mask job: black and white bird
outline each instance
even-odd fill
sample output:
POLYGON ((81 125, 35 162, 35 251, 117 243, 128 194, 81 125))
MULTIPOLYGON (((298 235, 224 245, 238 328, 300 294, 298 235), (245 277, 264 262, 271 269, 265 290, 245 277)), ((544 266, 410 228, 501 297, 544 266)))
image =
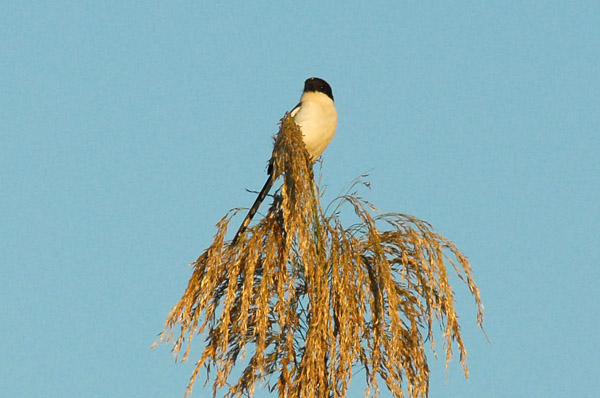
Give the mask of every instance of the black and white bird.
MULTIPOLYGON (((335 133, 337 125, 337 113, 331 87, 325 80, 313 76, 305 81, 303 93, 298 104, 290 113, 301 130, 305 146, 313 162, 322 154, 331 141, 335 133)), ((273 185, 275 178, 272 173, 273 168, 269 167, 269 174, 266 182, 233 239, 232 244, 236 242, 238 238, 246 229, 273 185)))

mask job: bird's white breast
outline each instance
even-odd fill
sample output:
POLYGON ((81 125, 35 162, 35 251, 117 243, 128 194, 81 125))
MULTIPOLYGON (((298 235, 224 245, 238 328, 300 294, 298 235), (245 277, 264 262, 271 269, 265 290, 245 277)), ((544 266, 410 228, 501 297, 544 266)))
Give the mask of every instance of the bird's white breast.
POLYGON ((292 114, 296 123, 300 126, 306 148, 310 155, 313 161, 318 158, 330 143, 335 133, 337 125, 337 112, 335 108, 333 100, 323 93, 317 92, 307 92, 302 95, 301 100, 301 106, 295 110, 292 114))

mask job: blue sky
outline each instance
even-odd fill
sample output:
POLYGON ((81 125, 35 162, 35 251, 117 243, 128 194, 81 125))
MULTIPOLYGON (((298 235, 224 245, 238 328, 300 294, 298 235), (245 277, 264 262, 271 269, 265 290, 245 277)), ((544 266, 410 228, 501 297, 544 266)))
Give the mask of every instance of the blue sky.
MULTIPOLYGON (((593 397, 600 388, 598 281, 600 206, 600 9, 597 2, 457 2, 452 6, 429 2, 346 2, 331 6, 318 1, 234 4, 198 2, 57 2, 33 5, 23 2, 5 3, 0 11, 0 235, 0 395, 24 397, 181 397, 193 364, 174 364, 167 344, 149 351, 170 309, 183 292, 192 270, 188 266, 211 242, 216 223, 230 208, 250 206, 255 197, 244 189, 260 189, 278 120, 297 103, 305 77, 321 76, 332 84, 339 116, 338 133, 324 155, 322 174, 329 201, 357 176, 369 170, 372 189, 362 194, 382 210, 409 213, 430 222, 469 256, 486 308, 485 328, 491 344, 475 326, 475 306, 464 285, 456 284, 463 333, 469 354, 470 379, 464 379, 456 358, 446 373, 442 359, 431 363, 431 397, 593 397)), ((194 397, 208 396, 198 383, 194 397)), ((350 396, 363 396, 358 382, 350 396)), ((190 357, 200 356, 199 345, 190 357)))

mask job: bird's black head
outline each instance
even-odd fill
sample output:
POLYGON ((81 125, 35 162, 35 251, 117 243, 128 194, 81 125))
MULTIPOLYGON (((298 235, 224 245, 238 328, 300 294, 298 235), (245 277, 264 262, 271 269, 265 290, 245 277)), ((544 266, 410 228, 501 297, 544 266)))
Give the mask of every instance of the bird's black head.
POLYGON ((316 77, 311 77, 305 81, 304 92, 320 92, 325 94, 333 100, 332 90, 329 84, 324 80, 320 78, 316 77))

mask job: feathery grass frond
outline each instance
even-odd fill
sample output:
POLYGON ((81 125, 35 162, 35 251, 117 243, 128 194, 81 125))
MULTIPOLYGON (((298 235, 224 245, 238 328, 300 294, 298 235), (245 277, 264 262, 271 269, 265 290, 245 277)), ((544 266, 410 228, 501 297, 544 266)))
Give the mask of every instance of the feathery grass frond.
POLYGON ((229 223, 236 212, 230 212, 219 222, 213 243, 193 264, 193 274, 183 296, 170 313, 160 338, 173 341, 176 357, 183 351, 183 361, 188 358, 193 337, 198 333, 206 338, 203 352, 195 367, 186 394, 190 393, 201 369, 207 369, 207 383, 214 368, 213 393, 227 385, 227 397, 253 396, 256 383, 265 381, 281 397, 345 397, 354 369, 362 365, 369 388, 365 395, 378 397, 381 380, 395 397, 424 397, 428 396, 429 376, 425 347, 427 339, 434 348, 433 323, 438 322, 442 327, 447 364, 456 346, 466 376, 468 376, 465 345, 461 337, 453 290, 449 283, 447 266, 451 265, 476 299, 478 325, 483 323, 482 303, 468 260, 449 240, 433 231, 429 224, 412 216, 397 213, 379 214, 354 192, 340 195, 330 216, 321 209, 319 191, 314 182, 310 160, 304 147, 300 130, 288 115, 282 119, 273 154, 273 172, 284 180, 266 216, 254 226, 247 229, 233 245, 225 239, 229 223), (342 205, 350 205, 358 221, 345 229, 339 218, 342 205), (232 369, 245 355, 247 364, 239 379, 231 386, 228 381, 232 369))

